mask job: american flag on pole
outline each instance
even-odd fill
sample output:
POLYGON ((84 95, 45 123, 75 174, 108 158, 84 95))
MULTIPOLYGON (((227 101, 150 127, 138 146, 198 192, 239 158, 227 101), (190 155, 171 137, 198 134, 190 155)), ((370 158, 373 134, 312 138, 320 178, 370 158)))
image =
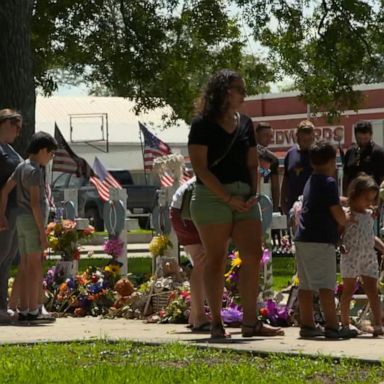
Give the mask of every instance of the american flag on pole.
POLYGON ((96 155, 94 162, 93 169, 95 176, 90 177, 90 181, 95 187, 101 200, 105 201, 109 201, 110 197, 109 188, 123 189, 119 183, 106 169, 102 163, 96 155))
POLYGON ((93 172, 86 160, 76 155, 72 150, 64 138, 58 127, 55 122, 55 127, 54 136, 58 144, 58 148, 55 152, 55 156, 52 163, 52 171, 67 173, 72 173, 77 175, 78 177, 83 176, 89 179, 93 172))
POLYGON ((170 147, 149 131, 143 124, 139 122, 139 127, 142 134, 144 138, 144 149, 143 154, 144 166, 144 170, 151 171, 153 167, 153 162, 156 157, 167 155, 172 153, 170 147))

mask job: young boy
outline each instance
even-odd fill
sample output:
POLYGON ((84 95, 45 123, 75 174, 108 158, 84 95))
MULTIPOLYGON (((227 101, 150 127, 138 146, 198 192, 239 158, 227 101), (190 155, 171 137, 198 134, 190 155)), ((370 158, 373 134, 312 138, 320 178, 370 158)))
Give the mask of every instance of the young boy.
POLYGON ((7 204, 8 195, 15 186, 17 187, 17 201, 19 212, 16 222, 19 250, 21 255, 20 270, 20 279, 23 283, 20 289, 20 304, 19 321, 26 323, 33 321, 49 321, 48 317, 39 313, 40 296, 43 277, 42 263, 43 253, 48 246, 45 228, 48 217, 49 206, 45 190, 45 181, 43 169, 53 157, 53 151, 57 149, 57 143, 52 136, 44 132, 38 132, 33 135, 27 149, 28 158, 17 167, 5 185, 1 193, 0 216, 0 222, 7 225, 5 217, 5 208, 7 204))
POLYGON ((340 203, 337 183, 334 177, 336 165, 336 149, 328 142, 323 140, 314 144, 310 149, 309 155, 313 171, 304 188, 303 197, 303 205, 299 225, 297 229, 295 242, 296 250, 296 259, 299 281, 299 304, 301 325, 300 336, 306 338, 321 336, 334 339, 357 337, 357 332, 346 327, 340 327, 337 320, 334 296, 334 291, 336 284, 336 259, 335 246, 339 239, 338 228, 345 225, 346 218, 340 203), (313 291, 318 291, 321 305, 325 318, 325 330, 315 325, 313 314, 313 291))

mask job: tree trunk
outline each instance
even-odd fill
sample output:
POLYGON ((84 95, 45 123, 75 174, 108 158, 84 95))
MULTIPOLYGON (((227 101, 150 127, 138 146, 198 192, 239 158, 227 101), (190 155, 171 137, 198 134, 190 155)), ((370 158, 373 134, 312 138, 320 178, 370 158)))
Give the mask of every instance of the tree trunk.
POLYGON ((27 145, 31 136, 34 132, 35 126, 35 104, 36 102, 32 52, 31 45, 31 26, 34 0, 2 0, 0 10, 0 109, 7 108, 13 108, 21 112, 23 116, 23 128, 20 136, 15 143, 15 148, 20 154, 24 156, 27 145))

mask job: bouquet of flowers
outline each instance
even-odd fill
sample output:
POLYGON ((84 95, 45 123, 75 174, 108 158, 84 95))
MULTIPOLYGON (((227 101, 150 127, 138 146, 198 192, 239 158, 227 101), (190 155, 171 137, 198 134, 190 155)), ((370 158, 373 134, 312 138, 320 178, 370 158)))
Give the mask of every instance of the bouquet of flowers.
POLYGON ((124 242, 116 236, 113 236, 104 242, 103 248, 104 252, 110 255, 115 259, 119 258, 122 254, 124 249, 124 242))
POLYGON ((165 323, 180 323, 187 322, 188 320, 190 310, 191 298, 189 289, 185 287, 172 292, 169 298, 169 302, 165 309, 159 312, 160 322, 165 323))
POLYGON ((264 303, 263 307, 259 309, 259 314, 261 320, 274 326, 287 326, 291 325, 291 319, 287 305, 279 304, 274 301, 274 300, 270 299, 265 302, 264 303))
POLYGON ((47 227, 46 232, 48 239, 49 246, 53 252, 61 254, 64 261, 69 261, 78 260, 80 257, 80 253, 78 245, 79 240, 89 237, 94 231, 94 227, 90 226, 84 229, 78 229, 76 222, 69 220, 61 220, 57 222, 50 222, 47 227))
POLYGON ((109 308, 113 305, 115 298, 114 286, 116 282, 120 277, 120 267, 115 264, 111 264, 102 268, 90 267, 83 273, 78 275, 74 278, 68 278, 63 283, 55 278, 55 267, 51 268, 44 279, 43 284, 45 291, 47 309, 54 312, 71 314, 77 316, 84 316, 88 315, 95 316, 105 314, 109 311, 109 308))
POLYGON ((149 250, 153 257, 154 256, 164 256, 166 251, 170 248, 174 247, 173 246, 172 242, 170 241, 168 236, 162 234, 153 237, 149 245, 149 250))

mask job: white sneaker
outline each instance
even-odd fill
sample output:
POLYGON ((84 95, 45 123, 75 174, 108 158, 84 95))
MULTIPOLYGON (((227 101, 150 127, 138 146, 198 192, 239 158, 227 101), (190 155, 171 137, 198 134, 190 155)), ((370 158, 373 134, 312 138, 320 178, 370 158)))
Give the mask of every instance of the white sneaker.
POLYGON ((46 309, 44 305, 41 305, 39 308, 39 313, 43 315, 50 315, 50 314, 46 309))

